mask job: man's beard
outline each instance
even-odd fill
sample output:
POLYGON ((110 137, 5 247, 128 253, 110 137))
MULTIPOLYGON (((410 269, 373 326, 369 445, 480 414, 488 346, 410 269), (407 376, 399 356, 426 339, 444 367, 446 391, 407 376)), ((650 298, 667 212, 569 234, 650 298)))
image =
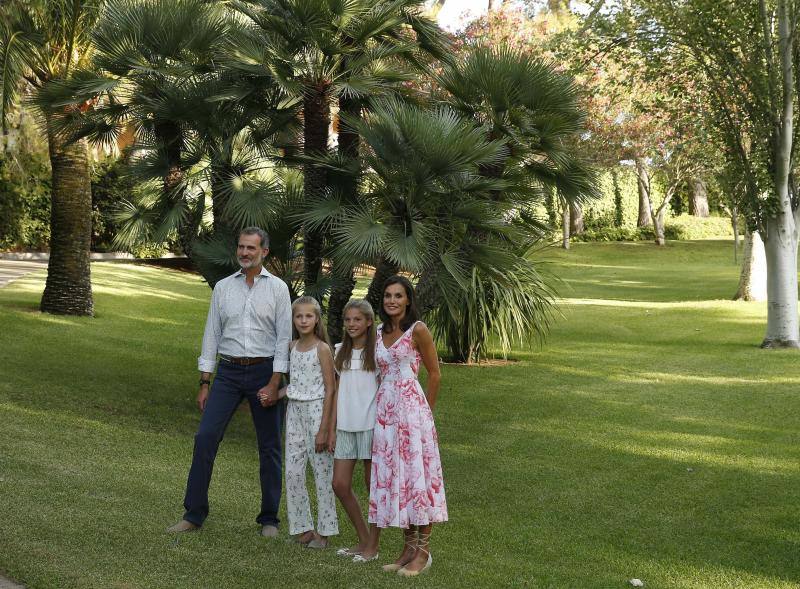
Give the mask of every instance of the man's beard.
POLYGON ((248 261, 242 260, 241 258, 237 260, 239 261, 240 267, 244 270, 260 266, 263 260, 263 258, 259 256, 248 261))

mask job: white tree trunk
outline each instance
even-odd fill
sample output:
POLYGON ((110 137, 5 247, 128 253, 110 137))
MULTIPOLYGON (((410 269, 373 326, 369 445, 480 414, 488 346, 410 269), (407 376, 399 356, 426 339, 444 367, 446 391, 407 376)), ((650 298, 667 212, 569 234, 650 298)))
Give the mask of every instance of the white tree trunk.
POLYGON ((692 178, 692 192, 689 198, 689 214, 698 217, 709 217, 709 209, 706 184, 701 178, 692 178))
POLYGON ((739 284, 734 300, 753 301, 762 301, 767 300, 767 274, 765 250, 759 231, 747 232, 745 238, 745 248, 739 284))
POLYGON ((778 12, 779 49, 783 99, 783 105, 774 148, 774 164, 775 194, 777 201, 777 211, 767 219, 765 246, 768 272, 767 282, 768 296, 767 332, 761 347, 800 347, 800 335, 798 315, 797 249, 798 245, 797 220, 792 209, 789 191, 789 176, 791 172, 791 160, 793 145, 795 92, 793 62, 793 35, 790 11, 786 0, 778 0, 778 12))
POLYGON ((768 305, 767 330, 762 346, 766 348, 785 347, 800 348, 800 325, 798 318, 797 250, 798 244, 792 216, 783 214, 778 217, 772 217, 767 220, 768 237, 765 241, 765 247, 767 266, 767 283, 768 305))
POLYGON ((571 218, 570 209, 569 205, 564 201, 562 209, 562 248, 568 250, 570 247, 570 222, 571 218))

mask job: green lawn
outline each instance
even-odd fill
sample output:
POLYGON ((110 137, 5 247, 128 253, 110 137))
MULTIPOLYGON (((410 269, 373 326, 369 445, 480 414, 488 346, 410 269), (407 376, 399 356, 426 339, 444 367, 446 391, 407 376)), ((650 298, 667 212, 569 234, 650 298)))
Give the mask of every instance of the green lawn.
MULTIPOLYGON (((218 457, 211 492, 212 514, 202 532, 174 538, 162 531, 179 517, 198 413, 194 407, 196 359, 210 291, 193 275, 132 265, 94 264, 97 318, 83 319, 43 316, 36 311, 44 275, 34 275, 0 291, 0 343, 3 353, 0 387, 0 570, 34 589, 49 587, 287 587, 519 587, 622 588, 635 576, 649 587, 798 587, 800 580, 800 356, 797 351, 762 351, 758 347, 764 332, 765 305, 730 302, 739 277, 728 242, 677 243, 660 250, 649 244, 576 244, 571 252, 545 251, 568 302, 543 348, 516 352, 509 364, 472 367, 445 366, 437 413, 451 521, 433 531, 434 566, 429 574, 411 582, 383 573, 377 565, 355 566, 329 552, 312 553, 288 542, 260 539, 254 519, 258 504, 257 459, 252 425, 244 410, 233 420, 218 457)), ((382 547, 382 563, 400 549, 399 533, 387 532, 382 547)), ((353 534, 342 515, 342 545, 353 541, 353 534)))

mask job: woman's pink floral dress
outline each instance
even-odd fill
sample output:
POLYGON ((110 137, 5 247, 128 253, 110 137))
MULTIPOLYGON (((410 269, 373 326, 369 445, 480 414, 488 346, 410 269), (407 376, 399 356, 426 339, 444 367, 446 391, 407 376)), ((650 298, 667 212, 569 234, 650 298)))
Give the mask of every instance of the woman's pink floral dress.
POLYGON ((413 325, 388 349, 383 343, 381 328, 376 343, 376 359, 381 375, 381 382, 377 395, 377 413, 373 439, 369 509, 368 520, 380 527, 406 527, 446 521, 448 517, 438 444, 438 438, 430 408, 417 377, 421 357, 412 345, 413 325))

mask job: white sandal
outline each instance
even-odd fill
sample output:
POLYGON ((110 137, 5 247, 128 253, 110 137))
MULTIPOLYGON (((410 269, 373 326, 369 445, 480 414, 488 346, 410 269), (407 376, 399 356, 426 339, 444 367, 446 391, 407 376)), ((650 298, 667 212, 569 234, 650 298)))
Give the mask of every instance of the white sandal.
POLYGON ((352 562, 355 563, 366 563, 377 560, 379 556, 378 552, 373 557, 365 557, 361 554, 356 553, 353 557, 352 562))

